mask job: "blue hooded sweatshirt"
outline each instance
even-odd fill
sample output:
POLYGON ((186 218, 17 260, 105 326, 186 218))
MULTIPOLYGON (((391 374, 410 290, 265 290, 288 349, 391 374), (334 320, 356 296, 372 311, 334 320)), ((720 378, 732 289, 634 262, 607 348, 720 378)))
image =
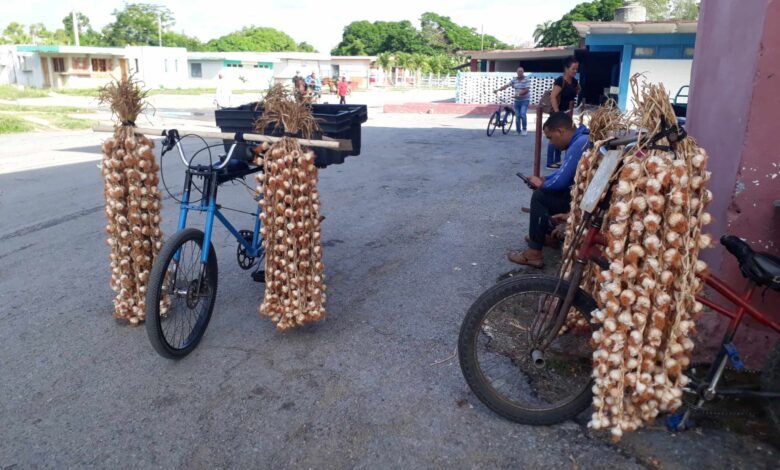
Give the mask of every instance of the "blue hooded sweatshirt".
POLYGON ((584 125, 580 125, 575 131, 566 149, 561 167, 546 178, 542 186, 544 188, 556 191, 569 191, 573 183, 579 161, 583 153, 590 145, 588 128, 584 125))

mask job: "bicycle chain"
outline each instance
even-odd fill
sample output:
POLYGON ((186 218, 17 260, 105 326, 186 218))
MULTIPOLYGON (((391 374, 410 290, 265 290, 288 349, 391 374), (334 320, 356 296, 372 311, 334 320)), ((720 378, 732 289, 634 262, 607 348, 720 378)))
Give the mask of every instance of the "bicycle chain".
MULTIPOLYGON (((699 395, 693 395, 689 393, 683 395, 685 404, 694 416, 729 417, 737 417, 754 418, 759 416, 756 412, 742 411, 733 411, 705 409, 708 404, 711 406, 712 402, 706 402, 700 407, 697 406, 699 395)), ((724 373, 729 372, 733 372, 741 374, 754 375, 761 375, 761 369, 746 369, 738 370, 728 365, 724 370, 724 373)), ((709 368, 712 364, 702 363, 691 365, 690 369, 694 369, 698 367, 705 367, 709 368)))

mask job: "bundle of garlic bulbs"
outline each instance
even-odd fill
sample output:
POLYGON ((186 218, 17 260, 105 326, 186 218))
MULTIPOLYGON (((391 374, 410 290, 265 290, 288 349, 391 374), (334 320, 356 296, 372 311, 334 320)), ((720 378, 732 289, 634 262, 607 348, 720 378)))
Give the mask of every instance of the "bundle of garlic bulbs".
POLYGON ((153 150, 154 145, 152 141, 134 131, 134 121, 143 109, 144 93, 138 84, 131 79, 123 79, 112 83, 101 89, 100 103, 108 103, 121 122, 115 127, 114 135, 103 142, 102 174, 104 178, 105 211, 108 221, 106 229, 110 248, 111 286, 116 293, 114 317, 129 321, 133 325, 137 325, 144 320, 146 287, 154 259, 162 246, 162 234, 160 230, 160 200, 158 168, 153 150))
MULTIPOLYGON (((323 254, 320 225, 320 201, 317 187, 318 177, 314 152, 302 149, 296 138, 284 137, 269 148, 263 147, 264 155, 257 163, 264 166, 263 172, 258 177, 262 224, 261 233, 266 254, 266 291, 259 313, 270 317, 280 331, 324 319, 325 314, 324 304, 326 300, 322 258, 323 254)), ((283 126, 286 133, 309 138, 316 127, 310 109, 290 96, 286 90, 276 87, 270 91, 264 102, 264 112, 256 127, 262 134, 270 125, 283 126)))
MULTIPOLYGON (((711 175, 706 170, 707 155, 690 137, 675 146, 674 152, 640 148, 634 149, 623 156, 623 165, 617 176, 609 211, 602 222, 607 244, 604 253, 609 263, 609 269, 598 272, 596 284, 591 287, 600 307, 592 313, 592 321, 600 327, 592 333, 594 393, 594 411, 589 426, 598 429, 610 429, 615 440, 653 419, 661 412, 672 412, 682 405, 682 389, 689 381, 683 372, 689 364, 694 342, 690 339, 696 318, 703 306, 694 299, 703 286, 697 275, 707 268, 698 258, 699 250, 712 244, 711 237, 700 230, 712 219, 703 209, 713 196, 705 187, 711 175)), ((638 124, 652 134, 659 130, 663 115, 666 122, 674 122, 674 115, 662 85, 646 85, 640 88, 635 85, 635 100, 638 111, 638 124)), ((581 164, 576 182, 587 182, 592 173, 595 153, 581 164)), ((581 197, 581 190, 576 183, 572 191, 581 197)), ((574 203, 571 218, 582 217, 577 215, 574 203)))

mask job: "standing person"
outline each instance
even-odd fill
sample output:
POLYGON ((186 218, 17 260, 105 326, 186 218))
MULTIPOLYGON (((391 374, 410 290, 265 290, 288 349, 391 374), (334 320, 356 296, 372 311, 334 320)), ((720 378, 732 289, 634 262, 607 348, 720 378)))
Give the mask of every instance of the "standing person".
POLYGON ((546 177, 531 176, 527 179, 535 187, 531 199, 529 233, 526 239, 529 248, 524 251, 510 251, 507 258, 514 263, 539 268, 544 266, 542 249, 545 243, 546 236, 551 230, 556 215, 569 212, 571 201, 571 190, 580 158, 590 144, 588 127, 581 125, 575 129, 572 118, 566 113, 552 113, 543 126, 543 133, 555 147, 566 152, 563 164, 558 170, 546 177))
POLYGON ((516 129, 518 134, 527 135, 527 112, 530 101, 530 83, 527 77, 524 76, 524 67, 518 67, 517 72, 517 76, 513 78, 510 82, 494 91, 495 94, 511 86, 514 90, 514 106, 516 117, 516 129))
MULTIPOLYGON (((565 58, 563 63, 564 69, 563 75, 557 78, 554 83, 550 96, 553 112, 565 112, 571 114, 581 88, 575 76, 578 72, 579 63, 574 56, 565 58)), ((548 143, 547 156, 547 168, 558 169, 561 165, 561 151, 555 148, 552 143, 548 143)))
POLYGON ((345 99, 348 94, 351 94, 351 90, 348 83, 346 81, 346 77, 342 76, 340 81, 338 83, 337 90, 339 98, 339 104, 347 104, 345 99))
POLYGON ((294 97, 299 101, 303 101, 305 97, 306 91, 306 86, 304 78, 300 75, 300 71, 296 71, 296 75, 292 78, 293 84, 293 89, 294 97))
POLYGON ((222 73, 218 74, 218 82, 215 95, 214 103, 218 109, 230 107, 231 103, 232 93, 232 89, 222 73))

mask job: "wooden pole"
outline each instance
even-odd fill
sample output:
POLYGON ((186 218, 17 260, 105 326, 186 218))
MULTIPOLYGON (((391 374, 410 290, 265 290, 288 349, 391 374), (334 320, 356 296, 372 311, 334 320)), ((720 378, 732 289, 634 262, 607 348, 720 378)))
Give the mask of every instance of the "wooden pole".
MULTIPOLYGON (((309 139, 293 138, 304 146, 348 151, 352 150, 351 140, 333 139, 324 136, 322 140, 313 140, 309 139)), ((177 129, 181 135, 196 135, 208 139, 236 140, 236 133, 229 133, 195 130, 177 129)), ((267 142, 274 143, 282 139, 282 137, 271 136, 258 134, 244 133, 243 138, 248 141, 267 142)), ((152 128, 136 127, 134 132, 145 135, 161 137, 165 135, 166 129, 160 128, 152 128)), ((95 132, 115 132, 115 125, 96 125, 91 128, 95 132)))
POLYGON ((535 138, 534 161, 534 167, 533 174, 538 177, 540 176, 541 156, 542 134, 542 124, 543 114, 541 106, 537 106, 536 111, 536 129, 535 138))

